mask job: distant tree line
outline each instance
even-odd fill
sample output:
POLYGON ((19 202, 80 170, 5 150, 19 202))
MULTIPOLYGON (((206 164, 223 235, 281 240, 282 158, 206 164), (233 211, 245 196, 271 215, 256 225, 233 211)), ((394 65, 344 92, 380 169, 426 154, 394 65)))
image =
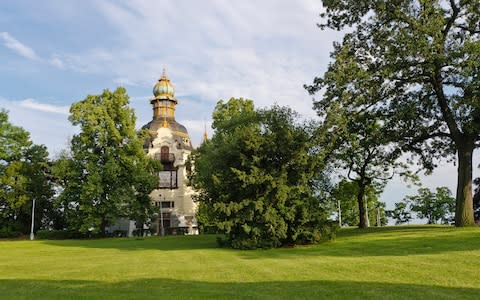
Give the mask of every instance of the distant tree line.
POLYGON ((434 193, 429 188, 420 188, 417 195, 407 196, 401 202, 395 203, 395 207, 393 210, 387 211, 387 215, 395 220, 396 225, 407 223, 409 223, 413 218, 412 212, 416 213, 416 216, 421 219, 427 219, 427 224, 436 224, 439 222, 442 224, 449 224, 454 221, 455 205, 455 199, 452 195, 451 191, 446 187, 438 187, 434 193))

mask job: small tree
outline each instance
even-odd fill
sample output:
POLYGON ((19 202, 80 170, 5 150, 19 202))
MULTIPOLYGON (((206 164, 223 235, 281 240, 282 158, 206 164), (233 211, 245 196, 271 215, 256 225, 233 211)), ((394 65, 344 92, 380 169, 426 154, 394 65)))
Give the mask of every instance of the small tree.
POLYGON ((397 202, 399 203, 395 203, 395 207, 394 210, 388 211, 387 212, 387 216, 394 219, 396 225, 404 224, 405 223, 409 223, 412 218, 411 214, 409 210, 408 205, 406 202, 397 202))
POLYGON ((411 211, 416 212, 419 218, 425 218, 428 220, 428 224, 435 224, 440 220, 443 224, 447 224, 453 220, 453 215, 455 211, 455 198, 453 198, 450 190, 446 187, 438 187, 435 192, 433 192, 427 188, 420 188, 418 191, 418 195, 408 196, 403 200, 407 203, 409 203, 411 211))
MULTIPOLYGON (((332 197, 336 203, 337 207, 340 206, 342 225, 354 226, 358 226, 360 217, 357 197, 359 188, 357 182, 353 181, 349 181, 344 179, 337 184, 332 193, 332 197)), ((364 201, 368 218, 368 224, 377 224, 378 214, 380 211, 380 226, 386 225, 386 221, 384 207, 384 203, 380 202, 376 190, 371 186, 367 186, 365 192, 364 201)))

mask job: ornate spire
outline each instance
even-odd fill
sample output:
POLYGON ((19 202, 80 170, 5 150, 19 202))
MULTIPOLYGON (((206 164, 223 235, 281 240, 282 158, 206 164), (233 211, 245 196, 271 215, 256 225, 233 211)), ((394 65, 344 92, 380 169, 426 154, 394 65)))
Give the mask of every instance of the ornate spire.
POLYGON ((207 130, 206 123, 204 120, 204 131, 203 138, 203 142, 206 142, 208 139, 208 135, 207 130))
POLYGON ((163 127, 168 127, 170 122, 175 119, 175 107, 178 103, 178 101, 174 95, 174 86, 167 77, 165 69, 163 69, 162 74, 160 78, 156 83, 153 89, 154 98, 151 98, 150 101, 153 107, 153 115, 154 119, 161 120, 163 127))

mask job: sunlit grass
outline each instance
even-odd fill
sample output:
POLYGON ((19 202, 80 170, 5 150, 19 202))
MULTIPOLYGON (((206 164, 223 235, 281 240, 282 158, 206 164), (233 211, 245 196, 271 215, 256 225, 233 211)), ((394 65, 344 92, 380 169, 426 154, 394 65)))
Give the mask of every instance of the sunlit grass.
POLYGON ((0 241, 0 299, 69 299, 73 298, 94 299, 212 299, 250 299, 254 298, 287 299, 321 298, 328 299, 480 299, 480 228, 466 228, 462 229, 438 226, 418 226, 414 227, 398 227, 374 228, 364 231, 356 229, 342 229, 335 241, 312 246, 266 250, 243 251, 216 248, 215 236, 182 236, 161 238, 48 241, 0 241))

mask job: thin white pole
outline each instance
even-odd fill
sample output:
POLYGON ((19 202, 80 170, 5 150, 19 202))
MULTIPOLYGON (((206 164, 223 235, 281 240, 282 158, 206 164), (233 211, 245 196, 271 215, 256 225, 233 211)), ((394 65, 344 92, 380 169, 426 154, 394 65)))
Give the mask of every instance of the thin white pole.
POLYGON ((32 214, 31 227, 30 240, 34 240, 34 222, 35 206, 35 198, 33 198, 32 210, 32 214))
POLYGON ((378 206, 377 211, 377 226, 379 227, 383 226, 381 224, 381 218, 380 209, 378 206))
POLYGON ((160 204, 160 211, 161 227, 161 236, 164 236, 165 234, 163 222, 162 204, 162 201, 160 204))
POLYGON ((342 227, 342 220, 341 205, 340 200, 336 201, 338 202, 338 215, 339 227, 342 227))
POLYGON ((368 204, 366 200, 363 202, 365 202, 365 206, 366 222, 366 227, 370 227, 369 215, 368 208, 368 204))

